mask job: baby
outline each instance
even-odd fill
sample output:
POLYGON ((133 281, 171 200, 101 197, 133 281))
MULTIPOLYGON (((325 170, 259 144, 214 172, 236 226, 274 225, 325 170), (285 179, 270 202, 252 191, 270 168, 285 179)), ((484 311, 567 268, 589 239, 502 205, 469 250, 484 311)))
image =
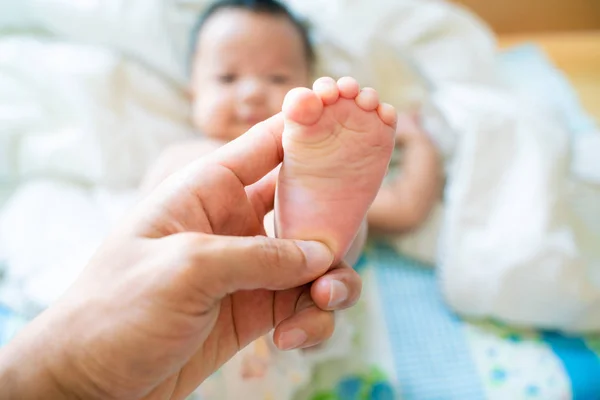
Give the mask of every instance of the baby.
MULTIPOLYGON (((205 138, 175 145, 166 150, 142 183, 142 190, 148 191, 173 172, 191 161, 216 149, 241 135, 257 123, 280 112, 285 95, 295 87, 309 87, 316 57, 306 28, 280 3, 270 0, 222 0, 214 3, 199 19, 192 34, 190 61, 191 84, 189 89, 193 106, 192 121, 205 138)), ((396 137, 396 146, 402 153, 401 173, 386 182, 381 188, 367 215, 370 230, 388 233, 403 233, 419 227, 428 216, 435 202, 439 199, 442 185, 440 157, 436 148, 418 124, 418 113, 399 114, 396 137)), ((266 224, 267 231, 271 230, 272 224, 266 224)))
MULTIPOLYGON (((258 123, 282 112, 284 131, 283 141, 284 161, 278 177, 275 205, 277 221, 267 218, 265 228, 269 234, 287 238, 320 240, 332 250, 337 261, 343 259, 352 266, 358 258, 366 237, 365 212, 371 229, 389 232, 401 232, 415 228, 426 218, 438 195, 439 185, 439 162, 436 150, 426 135, 419 129, 414 116, 399 115, 395 141, 404 151, 402 174, 380 188, 394 143, 386 139, 398 119, 392 107, 380 103, 375 90, 367 88, 360 90, 357 82, 350 78, 339 79, 321 78, 314 83, 313 90, 303 89, 309 86, 316 57, 305 27, 281 4, 272 0, 222 0, 213 4, 200 18, 193 33, 193 45, 190 59, 191 75, 192 121, 205 138, 177 145, 167 150, 143 183, 143 190, 149 190, 171 173, 193 160, 217 149, 243 134, 258 123)), ((241 380, 265 378, 274 349, 269 338, 252 344, 236 361, 241 380)))

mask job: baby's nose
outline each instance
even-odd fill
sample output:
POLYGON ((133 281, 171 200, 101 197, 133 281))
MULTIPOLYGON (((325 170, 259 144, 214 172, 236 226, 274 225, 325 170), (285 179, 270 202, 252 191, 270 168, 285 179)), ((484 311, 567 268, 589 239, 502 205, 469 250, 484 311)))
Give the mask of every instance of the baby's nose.
POLYGON ((239 91, 239 97, 242 102, 249 103, 260 103, 264 102, 266 93, 266 89, 264 85, 261 80, 257 79, 247 79, 240 82, 239 91))

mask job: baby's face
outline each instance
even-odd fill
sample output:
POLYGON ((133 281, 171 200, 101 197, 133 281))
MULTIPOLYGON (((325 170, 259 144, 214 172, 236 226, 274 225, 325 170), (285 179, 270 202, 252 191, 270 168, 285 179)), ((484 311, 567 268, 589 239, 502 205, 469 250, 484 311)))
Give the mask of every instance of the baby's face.
POLYGON ((192 72, 193 122, 204 134, 214 139, 229 141, 238 137, 254 125, 280 112, 284 97, 289 90, 309 83, 309 69, 301 37, 293 25, 286 18, 243 10, 225 9, 212 16, 206 23, 200 33, 192 72))

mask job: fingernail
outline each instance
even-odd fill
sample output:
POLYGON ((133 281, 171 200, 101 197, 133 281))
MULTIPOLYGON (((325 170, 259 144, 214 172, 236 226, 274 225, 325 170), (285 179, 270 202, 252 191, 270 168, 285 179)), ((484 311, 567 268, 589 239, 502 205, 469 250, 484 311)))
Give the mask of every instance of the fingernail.
POLYGON ((329 249, 323 244, 319 242, 307 241, 297 241, 296 243, 302 251, 306 257, 307 267, 312 270, 325 270, 330 267, 333 260, 333 255, 329 249))
POLYGON ((345 284, 340 281, 336 280, 330 280, 330 293, 328 306, 331 308, 335 308, 347 300, 348 296, 348 289, 345 284))
POLYGON ((298 348, 304 344, 308 338, 307 334, 301 329, 291 329, 291 330, 281 334, 279 338, 279 348, 282 350, 290 350, 298 348))

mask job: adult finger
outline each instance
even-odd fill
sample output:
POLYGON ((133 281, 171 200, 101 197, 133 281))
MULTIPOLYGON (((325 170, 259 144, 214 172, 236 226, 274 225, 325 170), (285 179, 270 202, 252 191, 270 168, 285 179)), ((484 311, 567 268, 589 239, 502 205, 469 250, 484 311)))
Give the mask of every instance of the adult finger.
POLYGON ((338 311, 354 306, 360 297, 362 289, 362 280, 359 274, 343 262, 337 267, 329 271, 323 276, 319 278, 312 284, 311 291, 312 298, 318 307, 324 310, 338 311))
POLYGON ((210 235, 197 233, 187 233, 165 238, 164 240, 179 240, 179 254, 187 255, 187 266, 190 278, 206 293, 210 293, 216 299, 241 290, 254 290, 258 289, 283 290, 301 286, 318 278, 328 270, 333 260, 333 255, 323 243, 270 238, 261 236, 253 237, 234 237, 210 235))
POLYGON ((216 163, 232 171, 245 187, 256 182, 278 166, 283 161, 282 135, 284 126, 282 114, 278 114, 256 125, 243 135, 214 152, 203 161, 216 163))
POLYGON ((264 216, 274 208, 274 201, 280 165, 268 174, 257 182, 246 188, 247 195, 258 215, 264 216))
POLYGON ((281 322, 276 326, 273 337, 274 342, 280 350, 290 350, 300 348, 305 348, 314 346, 330 338, 334 332, 335 324, 335 320, 333 312, 329 311, 325 311, 316 306, 310 295, 310 290, 306 289, 300 296, 296 304, 296 308, 294 314, 281 322))

